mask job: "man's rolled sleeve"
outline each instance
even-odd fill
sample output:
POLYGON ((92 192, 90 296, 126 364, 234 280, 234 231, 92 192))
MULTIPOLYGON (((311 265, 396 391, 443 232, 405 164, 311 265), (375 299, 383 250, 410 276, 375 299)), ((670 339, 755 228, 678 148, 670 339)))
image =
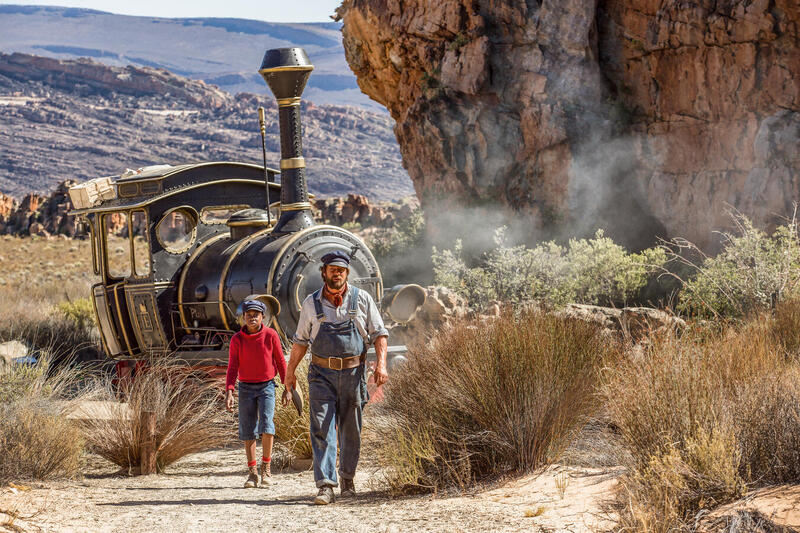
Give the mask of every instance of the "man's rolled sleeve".
POLYGON ((305 346, 309 345, 312 328, 313 324, 312 319, 311 309, 309 309, 314 307, 305 304, 301 306, 301 311, 296 331, 292 339, 293 343, 305 346))
POLYGON ((379 336, 388 336, 389 334, 384 324, 377 306, 373 300, 369 297, 367 308, 367 321, 368 343, 372 345, 379 336))

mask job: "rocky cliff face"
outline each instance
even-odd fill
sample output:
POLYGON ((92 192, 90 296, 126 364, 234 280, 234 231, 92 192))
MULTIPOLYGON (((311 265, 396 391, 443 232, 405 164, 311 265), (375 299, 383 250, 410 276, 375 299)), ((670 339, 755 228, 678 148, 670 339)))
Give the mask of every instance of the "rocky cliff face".
POLYGON ((706 246, 713 245, 712 231, 728 224, 725 206, 731 205, 763 224, 774 223, 776 215, 787 215, 800 196, 800 52, 798 41, 800 7, 796 0, 746 0, 675 2, 652 0, 485 1, 467 0, 345 0, 338 13, 343 20, 345 53, 363 91, 391 111, 404 162, 427 214, 444 198, 453 205, 497 205, 533 224, 530 237, 586 233, 603 226, 611 236, 635 247, 651 243, 655 236, 684 236, 706 246))

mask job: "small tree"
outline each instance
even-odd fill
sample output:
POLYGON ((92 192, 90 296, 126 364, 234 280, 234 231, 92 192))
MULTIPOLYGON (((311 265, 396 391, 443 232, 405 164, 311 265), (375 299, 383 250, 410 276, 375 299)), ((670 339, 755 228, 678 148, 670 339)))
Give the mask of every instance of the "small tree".
POLYGON ((741 213, 733 212, 734 232, 722 232, 723 249, 716 257, 708 257, 695 244, 683 239, 674 239, 668 247, 671 261, 689 268, 696 273, 688 280, 679 279, 683 284, 678 305, 682 310, 699 316, 727 317, 740 318, 754 311, 773 308, 779 302, 800 294, 800 240, 795 209, 792 217, 786 224, 779 227, 770 235, 754 227, 751 221, 741 213), (690 257, 700 257, 696 261, 690 257))

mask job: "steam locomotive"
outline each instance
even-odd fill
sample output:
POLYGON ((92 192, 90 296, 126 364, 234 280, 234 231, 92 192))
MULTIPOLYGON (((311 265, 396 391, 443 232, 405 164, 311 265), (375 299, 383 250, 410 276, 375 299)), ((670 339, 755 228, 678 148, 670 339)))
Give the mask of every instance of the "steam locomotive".
MULTIPOLYGON (((337 249, 351 256, 349 283, 369 292, 378 303, 383 294, 381 271, 371 251, 358 237, 340 227, 314 224, 302 157, 300 98, 313 67, 303 48, 268 49, 259 70, 278 102, 281 148, 280 170, 235 161, 151 167, 111 178, 100 178, 74 187, 70 192, 77 213, 89 224, 92 242, 93 268, 102 281, 92 287, 92 299, 104 350, 109 357, 121 360, 135 360, 162 353, 191 364, 226 364, 230 339, 238 328, 237 320, 243 300, 253 297, 266 303, 270 316, 264 318, 286 344, 294 333, 304 297, 322 286, 319 270, 321 256, 337 249), (279 195, 281 201, 270 204, 279 195)), ((393 295, 391 305, 407 314, 419 297, 419 290, 393 295)))

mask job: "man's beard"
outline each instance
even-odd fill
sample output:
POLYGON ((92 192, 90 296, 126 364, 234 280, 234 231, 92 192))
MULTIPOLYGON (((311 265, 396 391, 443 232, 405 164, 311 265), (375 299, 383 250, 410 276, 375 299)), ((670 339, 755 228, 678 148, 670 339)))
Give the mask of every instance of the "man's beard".
POLYGON ((344 286, 347 280, 347 276, 343 276, 340 281, 335 281, 329 278, 323 274, 323 279, 328 288, 332 290, 337 291, 341 290, 344 286))

